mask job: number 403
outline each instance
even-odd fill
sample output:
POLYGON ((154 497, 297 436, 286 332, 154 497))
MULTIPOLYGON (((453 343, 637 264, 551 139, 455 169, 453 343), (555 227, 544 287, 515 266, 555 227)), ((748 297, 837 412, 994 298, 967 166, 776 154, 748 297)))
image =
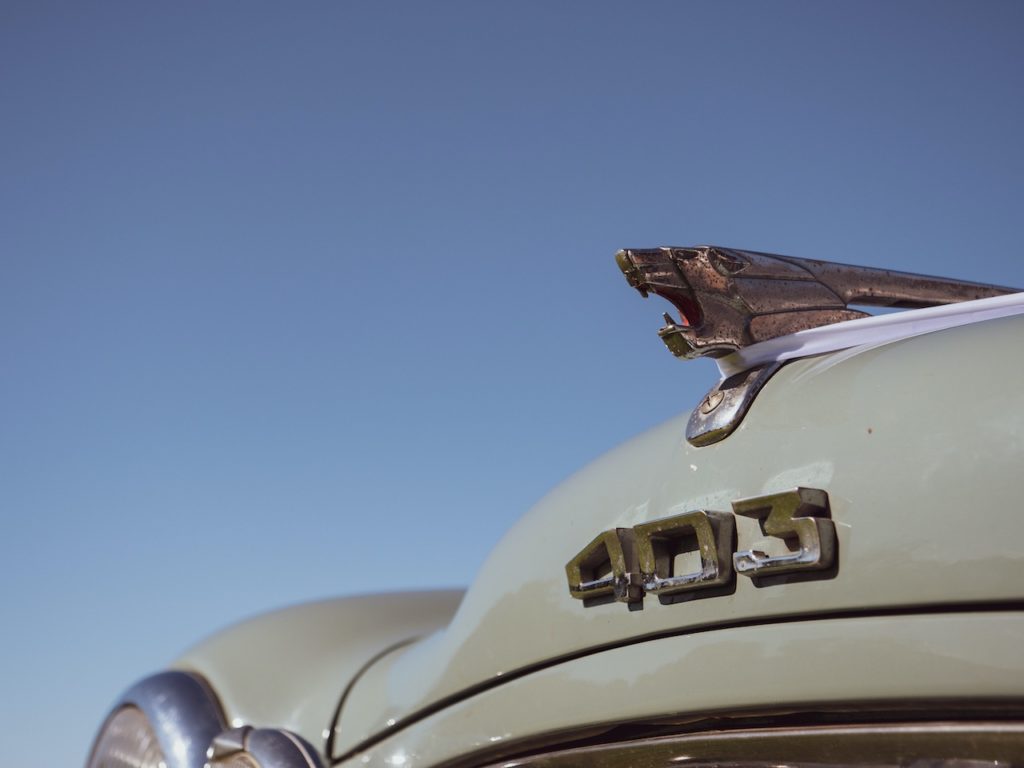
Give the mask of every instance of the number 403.
POLYGON ((733 551, 735 520, 731 512, 696 510, 626 528, 618 528, 601 533, 566 565, 570 595, 587 603, 614 600, 630 603, 641 600, 645 593, 668 596, 729 585, 735 572, 756 579, 798 572, 832 569, 836 557, 837 543, 826 491, 799 487, 785 492, 733 501, 731 505, 734 514, 757 518, 765 535, 784 540, 790 550, 787 554, 772 556, 754 549, 733 551), (675 573, 676 555, 693 549, 699 556, 699 567, 683 573, 675 573))

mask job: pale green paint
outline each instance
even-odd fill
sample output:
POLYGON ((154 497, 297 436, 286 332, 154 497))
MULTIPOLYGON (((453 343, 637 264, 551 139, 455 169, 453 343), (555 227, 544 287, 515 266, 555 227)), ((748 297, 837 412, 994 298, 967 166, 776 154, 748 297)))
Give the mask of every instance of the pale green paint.
MULTIPOLYGON (((615 450, 569 479, 536 506, 505 536, 445 629, 458 596, 380 596, 297 609, 236 629, 187 654, 179 664, 202 671, 217 688, 232 719, 295 729, 319 746, 339 694, 370 657, 399 640, 436 629, 430 638, 385 656, 356 681, 341 717, 341 750, 396 726, 398 731, 363 756, 372 763, 402 754, 425 766, 490 742, 621 717, 793 701, 946 696, 1002 696, 1023 690, 1020 616, 865 618, 734 628, 635 644, 637 638, 740 621, 768 622, 788 616, 1024 599, 1024 523, 1017 484, 1024 448, 1024 319, 1012 318, 943 331, 869 349, 840 352, 788 364, 769 382, 739 430, 722 443, 697 450, 684 441, 682 415, 615 450), (735 594, 663 606, 649 595, 638 612, 617 603, 587 608, 569 596, 563 566, 598 533, 700 508, 728 511, 734 499, 781 491, 801 484, 828 491, 841 552, 838 578, 759 588, 740 576, 735 594), (402 719, 472 688, 562 656, 626 642, 633 644, 548 668, 494 687, 403 729, 402 719), (814 674, 796 674, 809 653, 814 674)), ((761 536, 755 519, 736 519, 741 546, 757 547, 761 536)))
POLYGON ((368 661, 386 647, 427 634, 447 623, 463 594, 459 590, 363 596, 309 603, 270 613, 235 625, 197 644, 174 663, 173 667, 198 672, 210 682, 222 704, 229 724, 282 727, 292 730, 322 749, 324 734, 344 688, 368 661))
POLYGON ((479 752, 475 765, 484 765, 496 759, 496 749, 516 750, 518 744, 579 737, 582 726, 605 726, 672 715, 689 718, 732 712, 770 711, 788 708, 816 711, 851 702, 883 708, 924 701, 1019 700, 1024 687, 1024 614, 994 613, 846 619, 763 625, 668 638, 612 650, 554 666, 507 683, 430 716, 346 761, 343 765, 376 768, 422 768, 479 752))
MULTIPOLYGON (((351 746, 423 707, 495 677, 557 657, 650 634, 727 622, 816 613, 1024 598, 1024 526, 1019 485, 1024 439, 1024 357, 1020 353, 1024 318, 1010 318, 930 334, 860 352, 842 352, 788 364, 767 385, 739 430, 722 443, 693 449, 683 440, 684 417, 679 417, 608 454, 567 481, 528 513, 500 542, 445 632, 386 660, 357 684, 342 720, 341 744, 351 746), (569 596, 563 565, 600 530, 628 526, 692 509, 729 510, 732 500, 780 491, 799 485, 828 490, 839 542, 839 573, 836 579, 759 588, 741 576, 734 595, 663 606, 648 595, 640 612, 617 603, 587 608, 569 596)), ((756 520, 736 519, 739 541, 754 547, 762 537, 756 520)))

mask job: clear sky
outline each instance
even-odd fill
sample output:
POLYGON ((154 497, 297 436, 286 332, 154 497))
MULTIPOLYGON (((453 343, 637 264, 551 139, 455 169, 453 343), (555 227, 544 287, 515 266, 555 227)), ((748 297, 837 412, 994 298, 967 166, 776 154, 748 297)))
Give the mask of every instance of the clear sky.
POLYGON ((1024 4, 924 2, 622 3, 593 2, 283 3, 5 3, 0 8, 0 563, 3 764, 29 767, 81 763, 95 727, 118 692, 218 626, 282 604, 337 594, 468 583, 506 527, 557 481, 618 442, 693 405, 715 378, 712 364, 674 361, 654 335, 665 305, 629 290, 611 258, 618 247, 705 242, 1022 286, 1024 4))

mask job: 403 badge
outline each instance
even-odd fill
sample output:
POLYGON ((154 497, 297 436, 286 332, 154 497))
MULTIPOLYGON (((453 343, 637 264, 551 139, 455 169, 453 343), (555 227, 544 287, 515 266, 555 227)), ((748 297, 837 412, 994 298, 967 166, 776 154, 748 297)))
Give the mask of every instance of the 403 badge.
POLYGON ((763 584, 770 584, 773 577, 797 573, 830 571, 837 562, 837 542, 826 491, 819 489, 799 487, 784 492, 732 501, 732 512, 696 510, 626 528, 603 531, 566 564, 566 572, 571 596, 589 605, 614 601, 637 604, 648 593, 663 597, 679 596, 693 591, 729 587, 736 572, 763 584), (772 556, 757 549, 735 549, 736 529, 734 514, 758 519, 763 535, 783 540, 789 552, 772 556), (680 554, 695 552, 699 557, 699 567, 680 573, 675 572, 680 554))

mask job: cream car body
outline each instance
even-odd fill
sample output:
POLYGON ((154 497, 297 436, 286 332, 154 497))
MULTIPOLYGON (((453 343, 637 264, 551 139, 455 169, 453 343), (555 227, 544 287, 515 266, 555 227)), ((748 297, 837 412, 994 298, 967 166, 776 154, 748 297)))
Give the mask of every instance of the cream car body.
MULTIPOLYGON (((627 724, 684 723, 754 714, 906 709, 949 714, 1024 703, 1024 516, 1020 512, 1020 469, 1024 464, 1024 316, 1010 316, 790 361, 770 379, 733 435, 713 445, 696 448, 684 440, 685 416, 677 417, 600 458, 549 494, 507 534, 467 593, 413 593, 332 601, 286 610, 233 628, 185 653, 173 666, 202 676, 216 693, 228 724, 289 729, 314 746, 323 765, 419 766, 485 764, 547 745, 566 745, 627 724), (821 578, 760 585, 739 574, 730 589, 672 601, 649 594, 631 606, 617 601, 590 606, 569 596, 564 565, 601 531, 624 528, 691 510, 729 510, 736 499, 782 492, 799 486, 827 491, 838 547, 838 564, 821 578)), ((753 518, 736 516, 736 537, 742 547, 778 549, 753 518)))

